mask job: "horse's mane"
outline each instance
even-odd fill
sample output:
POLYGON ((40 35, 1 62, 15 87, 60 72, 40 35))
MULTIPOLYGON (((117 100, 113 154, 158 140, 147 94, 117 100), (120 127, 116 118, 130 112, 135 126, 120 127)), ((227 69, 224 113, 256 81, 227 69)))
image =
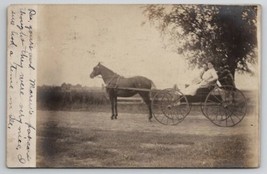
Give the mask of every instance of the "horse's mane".
POLYGON ((110 69, 103 65, 104 64, 98 63, 100 64, 98 65, 103 67, 110 72, 113 73, 118 76, 122 77, 124 77, 120 75, 110 69))

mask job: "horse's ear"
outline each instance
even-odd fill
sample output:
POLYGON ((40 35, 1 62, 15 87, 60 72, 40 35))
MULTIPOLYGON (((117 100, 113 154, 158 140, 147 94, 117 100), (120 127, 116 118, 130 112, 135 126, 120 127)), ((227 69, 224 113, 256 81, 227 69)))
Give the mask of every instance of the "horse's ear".
POLYGON ((100 62, 97 64, 100 65, 100 62))

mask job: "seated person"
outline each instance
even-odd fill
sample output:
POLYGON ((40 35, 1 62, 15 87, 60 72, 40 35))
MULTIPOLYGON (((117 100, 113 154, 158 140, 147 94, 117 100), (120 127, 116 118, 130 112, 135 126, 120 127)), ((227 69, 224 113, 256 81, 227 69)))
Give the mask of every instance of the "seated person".
POLYGON ((200 79, 194 79, 191 85, 190 85, 183 91, 182 92, 186 95, 195 95, 197 91, 199 88, 203 88, 207 87, 211 84, 215 82, 218 78, 218 76, 214 68, 214 63, 210 61, 209 61, 207 65, 208 65, 208 69, 202 74, 200 79))
POLYGON ((229 66, 227 65, 223 66, 221 66, 218 74, 220 84, 226 86, 230 86, 235 87, 235 84, 233 76, 230 71, 229 68, 229 66))
POLYGON ((201 70, 199 77, 197 77, 194 79, 193 79, 192 83, 194 84, 198 84, 199 83, 203 80, 203 76, 205 72, 209 69, 207 64, 205 63, 204 63, 202 68, 202 72, 201 70))

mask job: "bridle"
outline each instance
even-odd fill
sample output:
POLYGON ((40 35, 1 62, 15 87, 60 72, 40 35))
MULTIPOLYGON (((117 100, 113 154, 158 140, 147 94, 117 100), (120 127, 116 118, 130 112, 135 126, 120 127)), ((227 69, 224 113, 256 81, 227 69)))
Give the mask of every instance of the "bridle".
POLYGON ((118 75, 120 74, 115 73, 111 76, 107 76, 107 78, 111 78, 110 77, 112 78, 107 82, 104 81, 104 79, 101 73, 95 76, 95 77, 103 79, 104 83, 105 82, 106 88, 113 88, 117 87, 117 85, 119 81, 122 77, 123 76, 118 75), (116 79, 116 82, 114 87, 112 86, 111 85, 111 84, 114 79, 116 79))

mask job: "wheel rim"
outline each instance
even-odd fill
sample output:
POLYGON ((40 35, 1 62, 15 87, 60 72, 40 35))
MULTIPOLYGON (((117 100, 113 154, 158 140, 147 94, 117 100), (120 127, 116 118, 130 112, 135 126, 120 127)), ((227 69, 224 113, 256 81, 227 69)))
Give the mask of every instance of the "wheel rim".
POLYGON ((246 114, 247 108, 246 98, 245 97, 243 93, 239 90, 231 86, 224 86, 220 87, 217 87, 211 91, 208 95, 205 100, 204 106, 202 112, 203 110, 204 115, 213 123, 218 126, 227 127, 231 127, 236 125, 241 122, 246 114))

